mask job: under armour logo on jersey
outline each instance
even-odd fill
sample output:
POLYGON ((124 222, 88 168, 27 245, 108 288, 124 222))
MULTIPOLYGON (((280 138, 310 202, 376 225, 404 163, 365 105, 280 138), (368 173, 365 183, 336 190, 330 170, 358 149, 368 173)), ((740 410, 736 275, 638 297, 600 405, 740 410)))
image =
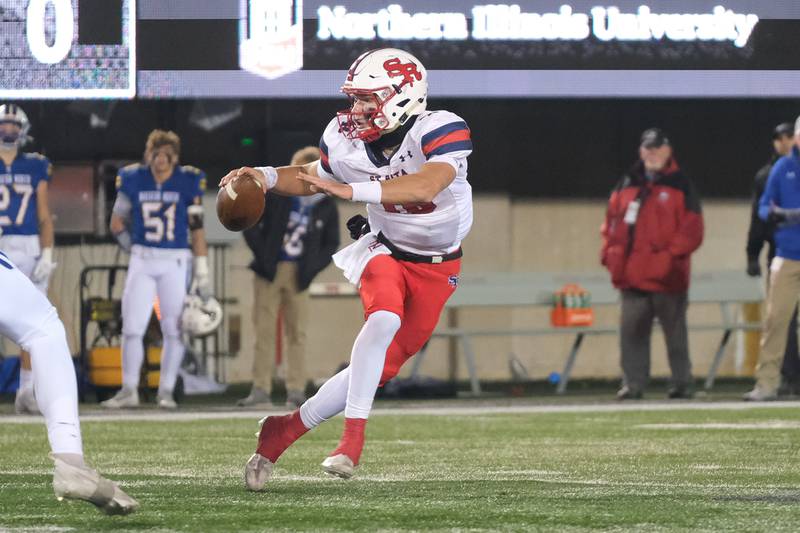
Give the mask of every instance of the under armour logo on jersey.
POLYGON ((456 275, 450 275, 448 278, 448 283, 451 287, 456 288, 457 288, 459 281, 459 277, 456 275))
POLYGON ((402 64, 400 58, 393 58, 384 62, 383 66, 389 76, 392 77, 403 76, 403 81, 401 87, 407 83, 409 83, 413 86, 414 81, 422 81, 422 75, 417 68, 417 65, 412 62, 402 64))
POLYGON ((412 151, 408 150, 406 155, 400 155, 399 157, 402 163, 406 161, 406 158, 410 159, 414 158, 413 157, 412 151))
POLYGON ((796 177, 796 175, 794 171, 788 171, 786 175, 787 179, 795 179, 796 177))

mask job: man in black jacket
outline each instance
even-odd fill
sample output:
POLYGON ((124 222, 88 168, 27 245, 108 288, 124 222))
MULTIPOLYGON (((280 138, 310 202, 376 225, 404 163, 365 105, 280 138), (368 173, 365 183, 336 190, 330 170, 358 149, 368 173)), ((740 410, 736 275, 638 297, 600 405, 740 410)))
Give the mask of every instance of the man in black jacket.
MULTIPOLYGON (((306 326, 309 302, 308 288, 313 278, 329 264, 340 243, 338 211, 334 199, 320 194, 309 197, 285 197, 271 194, 266 197, 264 214, 258 224, 244 232, 245 240, 255 256, 249 267, 255 272, 253 321, 257 333, 254 353, 253 384, 250 394, 238 402, 238 406, 248 406, 269 401, 277 337, 280 333, 277 328, 279 311, 281 312, 287 340, 285 355, 286 368, 287 406, 297 408, 306 400, 304 391, 306 382, 305 361, 306 326)), ((303 165, 319 159, 319 148, 310 146, 295 152, 291 165, 303 165)))
MULTIPOLYGON (((747 274, 754 277, 761 276, 762 272, 759 260, 762 249, 766 242, 768 249, 768 267, 775 255, 775 249, 773 237, 774 226, 758 217, 759 201, 764 191, 769 174, 775 162, 781 157, 788 155, 794 145, 794 125, 788 122, 779 124, 774 130, 772 138, 774 151, 768 162, 756 174, 754 182, 751 218, 746 248, 747 256, 747 274)), ((800 393, 800 357, 798 353, 798 312, 797 306, 791 319, 781 372, 783 381, 780 392, 784 394, 795 394, 800 393)))

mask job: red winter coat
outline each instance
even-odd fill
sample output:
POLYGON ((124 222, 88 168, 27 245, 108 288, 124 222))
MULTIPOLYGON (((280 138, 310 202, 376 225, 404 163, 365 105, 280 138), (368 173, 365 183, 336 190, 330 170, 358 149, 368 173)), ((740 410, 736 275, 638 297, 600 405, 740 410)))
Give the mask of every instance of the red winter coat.
POLYGON ((643 164, 640 160, 611 193, 607 209, 606 218, 601 228, 603 243, 601 251, 601 263, 610 271, 613 285, 619 289, 636 289, 644 291, 677 293, 688 291, 690 275, 690 255, 702 244, 704 227, 699 198, 693 185, 672 158, 656 180, 648 180, 644 174, 643 164), (630 226, 624 220, 628 205, 638 198, 641 202, 635 224, 630 226))

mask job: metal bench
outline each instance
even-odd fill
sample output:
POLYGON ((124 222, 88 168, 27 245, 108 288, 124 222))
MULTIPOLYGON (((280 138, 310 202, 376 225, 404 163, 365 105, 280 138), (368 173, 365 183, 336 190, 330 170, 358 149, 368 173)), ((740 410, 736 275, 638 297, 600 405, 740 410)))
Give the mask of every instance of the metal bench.
MULTIPOLYGON (((458 327, 458 310, 465 308, 486 307, 551 306, 553 292, 568 283, 577 283, 590 291, 593 306, 619 305, 619 292, 612 287, 607 273, 491 273, 462 276, 458 289, 446 304, 449 327, 437 329, 432 336, 456 339, 460 343, 467 367, 472 391, 476 395, 482 393, 475 363, 475 353, 471 341, 472 337, 499 336, 532 336, 566 334, 575 336, 556 391, 562 395, 566 390, 575 361, 585 337, 591 335, 619 334, 619 325, 566 328, 547 325, 538 327, 505 329, 468 329, 458 327)), ((739 271, 699 272, 692 277, 689 295, 690 304, 716 304, 720 306, 721 319, 719 323, 688 324, 689 331, 721 331, 722 334, 705 382, 706 390, 712 386, 732 333, 738 330, 760 330, 761 323, 740 321, 738 304, 764 301, 764 289, 760 280, 739 271)), ((424 359, 426 347, 413 360, 412 375, 416 375, 424 359)))

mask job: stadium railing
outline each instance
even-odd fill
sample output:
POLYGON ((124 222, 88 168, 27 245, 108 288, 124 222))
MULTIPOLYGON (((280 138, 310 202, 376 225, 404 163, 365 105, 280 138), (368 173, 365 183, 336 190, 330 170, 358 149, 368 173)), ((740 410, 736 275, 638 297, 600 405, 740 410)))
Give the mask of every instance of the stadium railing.
MULTIPOLYGON (((471 341, 475 337, 566 335, 574 336, 556 391, 561 395, 565 392, 576 360, 586 336, 619 334, 619 325, 596 325, 584 327, 554 327, 548 323, 538 327, 514 328, 463 328, 458 326, 458 313, 460 309, 486 307, 551 307, 553 299, 553 293, 567 283, 577 283, 590 292, 593 307, 619 305, 619 293, 611 284, 607 273, 524 273, 502 272, 498 273, 466 274, 461 277, 458 289, 445 305, 451 315, 448 321, 452 326, 437 329, 432 337, 455 339, 460 344, 467 369, 472 393, 477 395, 482 392, 476 368, 476 354, 471 341)), ((689 331, 721 331, 721 336, 705 381, 705 389, 711 389, 733 332, 761 330, 761 323, 744 321, 740 316, 741 303, 761 303, 765 296, 763 284, 759 278, 752 278, 739 271, 710 271, 697 273, 692 276, 688 301, 693 304, 715 304, 719 306, 720 320, 716 322, 687 324, 689 331)), ((312 283, 311 296, 344 296, 357 294, 353 285, 337 283, 312 283)), ((425 356, 426 346, 413 358, 411 376, 417 375, 425 356)))

